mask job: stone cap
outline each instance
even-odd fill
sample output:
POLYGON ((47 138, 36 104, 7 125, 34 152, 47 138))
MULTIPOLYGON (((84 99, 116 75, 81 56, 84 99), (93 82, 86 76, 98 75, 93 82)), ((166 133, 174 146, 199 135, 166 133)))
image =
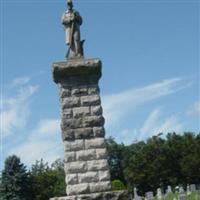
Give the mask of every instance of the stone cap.
POLYGON ((95 59, 70 59, 66 61, 59 62, 53 63, 52 70, 53 76, 53 80, 57 83, 63 80, 68 78, 68 77, 84 75, 95 75, 99 77, 100 79, 101 75, 101 69, 102 67, 101 60, 97 58, 95 59))

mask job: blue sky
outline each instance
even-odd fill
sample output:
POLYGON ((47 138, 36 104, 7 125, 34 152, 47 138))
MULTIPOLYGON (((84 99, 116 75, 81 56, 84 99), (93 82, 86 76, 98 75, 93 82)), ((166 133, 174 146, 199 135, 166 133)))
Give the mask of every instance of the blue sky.
MULTIPOLYGON (((129 144, 134 141, 144 140, 158 133, 175 131, 180 134, 184 131, 200 132, 200 94, 199 77, 200 73, 199 62, 199 2, 194 0, 80 0, 74 1, 75 7, 83 17, 83 24, 81 28, 82 38, 86 39, 85 46, 85 58, 100 58, 103 63, 103 74, 100 83, 102 103, 106 120, 106 135, 114 137, 119 142, 129 144)), ((64 42, 64 32, 61 23, 61 16, 66 7, 64 0, 1 0, 1 111, 1 167, 6 156, 14 153, 21 157, 22 161, 29 165, 37 159, 43 158, 50 162, 63 157, 63 149, 59 127, 60 119, 60 112, 57 85, 52 81, 51 68, 52 63, 63 60, 67 49, 64 42)))

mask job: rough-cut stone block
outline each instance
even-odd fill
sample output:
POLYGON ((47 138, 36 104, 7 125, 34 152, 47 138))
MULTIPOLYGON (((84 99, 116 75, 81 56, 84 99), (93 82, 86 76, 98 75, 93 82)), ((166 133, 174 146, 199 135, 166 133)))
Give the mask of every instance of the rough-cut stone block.
POLYGON ((66 174, 65 181, 67 185, 71 185, 78 184, 78 175, 76 174, 66 174))
POLYGON ((75 173, 85 173, 87 170, 87 163, 85 162, 79 161, 75 161, 77 162, 71 162, 65 163, 65 167, 63 168, 65 168, 65 172, 66 174, 75 173))
POLYGON ((58 83, 66 81, 70 78, 68 77, 78 76, 82 75, 92 77, 90 76, 95 75, 98 77, 97 82, 101 75, 101 61, 98 59, 77 59, 75 60, 69 60, 62 62, 58 62, 53 64, 53 78, 56 83, 58 83))
POLYGON ((89 184, 87 183, 83 183, 81 184, 71 185, 67 185, 67 194, 70 195, 81 194, 85 194, 89 192, 89 184))
POLYGON ((70 141, 64 141, 64 147, 65 151, 74 151, 83 150, 84 148, 84 140, 82 139, 76 139, 78 140, 70 141))
POLYGON ((84 106, 91 106, 100 105, 101 101, 100 100, 100 96, 98 95, 91 95, 89 96, 82 96, 81 99, 81 105, 84 106))
POLYGON ((93 129, 94 137, 104 137, 105 135, 105 131, 104 127, 94 127, 93 129))
POLYGON ((110 181, 110 174, 109 170, 104 170, 106 171, 99 171, 99 181, 110 181))
POLYGON ((78 118, 88 116, 90 115, 90 107, 76 107, 78 108, 74 108, 73 111, 73 116, 74 118, 78 118))
POLYGON ((78 97, 66 97, 68 98, 63 98, 61 103, 62 107, 62 109, 68 108, 77 107, 80 105, 80 98, 78 97))
POLYGON ((110 169, 109 168, 108 165, 107 160, 103 159, 101 160, 97 160, 87 161, 88 172, 89 171, 98 171, 103 170, 101 171, 106 170, 110 169))
POLYGON ((101 115, 102 115, 102 108, 99 104, 98 106, 91 106, 91 115, 98 115, 96 116, 101 115))
POLYGON ((77 196, 77 200, 103 200, 103 194, 101 193, 92 193, 94 194, 90 194, 77 196))
POLYGON ((99 181, 98 172, 85 172, 87 173, 82 173, 78 174, 78 179, 79 183, 85 183, 98 182, 99 181))
POLYGON ((91 149, 87 150, 77 151, 76 155, 76 159, 79 161, 87 161, 96 159, 96 153, 95 149, 91 149))
POLYGON ((52 198, 49 200, 129 200, 131 199, 129 193, 128 195, 128 191, 121 190, 123 191, 113 191, 103 192, 87 194, 77 195, 73 196, 59 197, 52 198))
POLYGON ((100 148, 104 148, 105 146, 105 142, 104 138, 96 138, 92 139, 86 139, 85 142, 85 149, 89 149, 100 148))
POLYGON ((74 133, 75 139, 80 139, 93 138, 93 129, 91 128, 81 128, 77 129, 74 129, 74 133))
POLYGON ((79 119, 71 118, 73 119, 65 119, 63 118, 62 120, 61 127, 63 130, 70 129, 81 128, 82 126, 82 121, 79 117, 79 119))
POLYGON ((110 181, 105 181, 103 182, 97 182, 91 183, 89 184, 90 190, 91 193, 100 192, 107 191, 111 190, 111 185, 110 181))
POLYGON ((68 108, 70 109, 63 109, 62 114, 62 118, 67 119, 73 118, 72 117, 72 109, 68 108))
POLYGON ((65 98, 71 96, 71 90, 68 88, 64 89, 66 88, 60 87, 60 96, 61 98, 65 98))
POLYGON ((106 148, 99 148, 101 149, 96 149, 96 159, 106 159, 107 157, 107 152, 106 148))
POLYGON ((62 137, 63 141, 68 140, 73 140, 75 138, 74 134, 74 130, 72 129, 65 129, 61 127, 62 129, 62 137))
POLYGON ((72 89, 71 94, 75 96, 79 96, 88 95, 88 90, 87 86, 83 86, 81 87, 72 87, 72 89))
POLYGON ((84 117, 83 122, 83 127, 88 127, 103 126, 104 124, 104 118, 101 116, 87 116, 89 117, 84 117))
POLYGON ((103 199, 101 200, 131 200, 131 198, 127 191, 121 190, 123 191, 115 191, 107 192, 103 193, 103 199))
POLYGON ((90 95, 99 94, 100 90, 98 86, 99 85, 89 85, 88 88, 88 95, 90 95))
POLYGON ((76 153, 72 151, 73 152, 65 152, 64 157, 65 162, 75 162, 76 160, 76 153))

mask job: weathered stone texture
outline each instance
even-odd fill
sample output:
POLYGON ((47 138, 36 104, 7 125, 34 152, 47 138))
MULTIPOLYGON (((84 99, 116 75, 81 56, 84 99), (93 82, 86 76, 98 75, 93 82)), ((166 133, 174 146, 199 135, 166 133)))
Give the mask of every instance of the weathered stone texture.
POLYGON ((65 163, 65 172, 66 174, 77 173, 86 173, 87 171, 87 163, 83 161, 78 161, 74 162, 69 162, 65 163))
POLYGON ((61 114, 61 127, 65 153, 64 157, 65 163, 65 173, 66 175, 65 180, 67 185, 66 192, 69 197, 54 198, 51 200, 105 200, 109 199, 118 200, 124 200, 123 198, 124 192, 112 193, 105 193, 111 190, 111 183, 104 138, 105 134, 103 112, 101 105, 101 99, 100 99, 98 82, 101 76, 101 61, 97 59, 84 60, 82 59, 75 60, 71 60, 64 62, 55 63, 53 66, 53 77, 55 82, 58 83, 60 92, 61 114), (86 195, 90 193, 92 195, 86 195), (85 194, 82 197, 81 194, 85 194))
POLYGON ((96 153, 95 149, 88 149, 90 150, 85 150, 79 151, 76 153, 77 159, 77 160, 81 161, 85 161, 94 160, 96 159, 96 153))
POLYGON ((105 148, 105 142, 104 138, 95 138, 93 139, 89 139, 85 140, 85 149, 91 149, 96 148, 94 149, 99 148, 105 148))
POLYGON ((84 140, 82 139, 76 139, 78 140, 69 141, 65 140, 67 141, 64 141, 64 147, 65 151, 74 151, 83 150, 84 148, 84 140))
POLYGON ((104 192, 88 194, 78 195, 73 196, 59 197, 52 198, 49 200, 129 200, 131 199, 127 191, 113 191, 111 192, 104 192))

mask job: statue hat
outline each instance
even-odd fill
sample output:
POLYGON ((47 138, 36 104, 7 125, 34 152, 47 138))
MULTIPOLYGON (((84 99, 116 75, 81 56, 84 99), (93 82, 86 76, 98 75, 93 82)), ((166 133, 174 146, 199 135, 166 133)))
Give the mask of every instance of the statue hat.
POLYGON ((67 4, 73 4, 72 0, 67 0, 67 4))

